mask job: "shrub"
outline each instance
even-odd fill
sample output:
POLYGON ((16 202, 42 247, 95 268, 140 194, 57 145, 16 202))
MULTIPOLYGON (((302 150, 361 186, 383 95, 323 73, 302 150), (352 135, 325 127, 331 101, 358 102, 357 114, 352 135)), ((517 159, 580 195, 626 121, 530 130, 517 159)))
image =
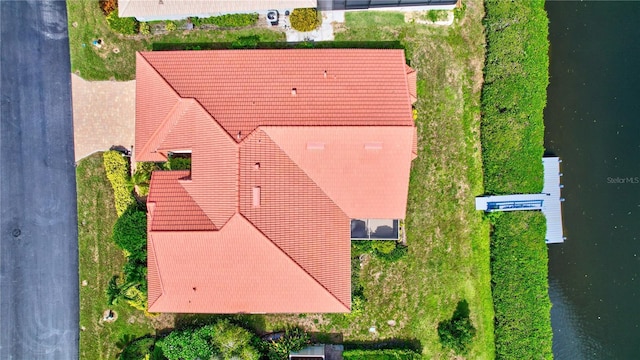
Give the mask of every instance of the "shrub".
POLYGON ((485 24, 487 37, 487 52, 485 68, 485 79, 481 97, 482 109, 481 135, 484 170, 484 183, 487 193, 493 194, 516 193, 536 193, 542 191, 543 179, 543 167, 541 161, 544 151, 543 142, 544 134, 543 111, 546 104, 546 88, 548 84, 548 23, 543 0, 510 2, 499 0, 487 0, 485 24))
POLYGON ((551 305, 548 293, 548 256, 545 241, 546 228, 544 215, 539 212, 508 212, 495 219, 494 228, 491 237, 491 267, 492 287, 495 315, 495 329, 496 359, 552 359, 552 332, 550 318, 551 305))
POLYGON ((304 32, 311 31, 317 28, 321 23, 321 18, 319 12, 314 8, 299 8, 293 10, 290 16, 291 27, 299 31, 304 32))
POLYGON ((165 24, 165 30, 168 31, 175 31, 177 28, 177 24, 173 21, 166 21, 165 24))
POLYGON ((123 214, 127 209, 135 203, 135 200, 128 185, 129 177, 129 169, 128 162, 119 152, 113 151, 108 151, 103 154, 103 162, 107 177, 111 184, 114 191, 115 208, 119 216, 123 214))
POLYGON ((229 359, 258 360, 261 354, 253 344, 259 343, 255 335, 243 328, 233 324, 228 321, 224 320, 217 323, 197 328, 189 328, 181 330, 175 330, 166 337, 156 343, 161 349, 165 357, 170 360, 189 359, 229 359))
POLYGON ((118 5, 117 0, 99 0, 99 5, 105 16, 106 16, 110 14, 117 9, 118 5))
POLYGON ((206 24, 215 25, 221 27, 244 27, 253 25, 257 23, 259 16, 257 13, 252 13, 248 14, 228 14, 224 15, 205 18, 191 18, 192 23, 196 26, 200 26, 206 24))
POLYGON ((128 252, 130 258, 146 260, 146 230, 147 222, 146 213, 135 206, 131 206, 123 213, 114 225, 113 229, 112 238, 119 247, 128 252))
POLYGON ((191 328, 180 330, 173 330, 168 336, 161 340, 157 341, 156 345, 160 347, 165 357, 170 360, 193 359, 210 359, 213 355, 213 350, 210 344, 212 325, 195 329, 191 328))
POLYGON ((229 321, 223 320, 215 324, 211 333, 211 343, 214 349, 214 354, 218 354, 218 358, 227 359, 259 360, 261 354, 253 345, 255 342, 255 335, 241 327, 230 323, 229 321))
POLYGON ((121 34, 128 35, 135 35, 138 31, 138 22, 135 18, 131 17, 119 17, 117 8, 109 14, 106 18, 108 24, 111 29, 116 32, 121 34))
POLYGON ((189 158, 172 157, 166 162, 165 162, 164 166, 165 170, 187 170, 191 169, 191 159, 189 158))
POLYGON ((386 262, 394 262, 400 259, 406 255, 408 251, 407 247, 395 241, 381 240, 355 240, 351 242, 352 246, 352 256, 355 257, 365 253, 371 253, 378 258, 386 262))
POLYGON ((359 360, 363 359, 372 360, 417 360, 422 359, 422 355, 410 349, 380 349, 378 350, 345 350, 342 355, 344 360, 359 360))
POLYGON ((267 342, 266 349, 268 360, 280 360, 287 359, 290 352, 294 351, 298 351, 306 347, 310 342, 310 336, 303 330, 294 326, 294 328, 285 329, 284 335, 277 341, 273 341, 267 342))
POLYGON ((148 354, 150 359, 154 358, 150 356, 154 353, 155 345, 155 339, 152 337, 146 337, 135 340, 127 345, 120 354, 119 357, 120 360, 139 360, 144 359, 148 354))
POLYGON ((467 301, 462 299, 458 304, 451 319, 440 322, 438 326, 438 333, 442 346, 453 350, 459 354, 466 354, 476 332, 475 326, 474 328, 469 317, 469 309, 467 301))
POLYGON ((396 246, 395 247, 390 253, 386 254, 377 251, 375 252, 376 256, 384 261, 389 262, 394 262, 399 260, 406 255, 408 251, 407 247, 400 244, 394 242, 396 246))
POLYGON ((144 311, 148 316, 147 307, 147 297, 145 293, 136 287, 132 286, 125 291, 126 301, 129 305, 139 310, 144 311))
POLYGON ((382 255, 387 255, 394 251, 396 248, 396 242, 394 241, 380 240, 373 240, 372 247, 376 252, 377 254, 382 255))
POLYGON ((151 33, 150 29, 150 25, 146 22, 142 22, 140 23, 139 24, 139 33, 143 35, 148 35, 151 33))
POLYGON ((252 13, 248 14, 229 14, 218 16, 212 18, 212 24, 216 25, 220 27, 244 27, 253 25, 257 22, 259 17, 257 13, 252 13))

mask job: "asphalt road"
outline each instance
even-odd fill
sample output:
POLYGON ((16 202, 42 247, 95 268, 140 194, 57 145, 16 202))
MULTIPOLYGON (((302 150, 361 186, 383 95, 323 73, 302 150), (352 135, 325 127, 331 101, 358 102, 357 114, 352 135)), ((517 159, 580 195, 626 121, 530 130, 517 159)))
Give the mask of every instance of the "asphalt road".
POLYGON ((0 359, 78 359, 79 324, 77 222, 69 52, 65 3, 61 1, 27 0, 10 1, 0 0, 0 88, 1 92, 0 137, 0 359))

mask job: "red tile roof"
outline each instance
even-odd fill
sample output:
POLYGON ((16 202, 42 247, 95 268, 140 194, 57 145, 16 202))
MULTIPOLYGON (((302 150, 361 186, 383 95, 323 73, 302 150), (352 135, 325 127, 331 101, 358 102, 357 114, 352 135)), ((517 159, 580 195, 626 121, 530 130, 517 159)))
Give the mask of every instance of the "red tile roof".
POLYGON ((411 100, 407 93, 407 70, 403 50, 339 49, 294 49, 285 50, 170 51, 139 53, 137 63, 155 68, 182 98, 196 98, 210 114, 235 139, 240 141, 259 125, 393 125, 412 126, 411 109, 411 100), (239 131, 242 136, 237 139, 239 131))
POLYGON ((399 50, 255 50, 241 51, 158 52, 137 54, 136 161, 163 161, 169 151, 191 151, 192 172, 158 172, 153 174, 148 201, 148 252, 149 310, 161 312, 342 312, 350 309, 350 218, 404 218, 411 160, 417 150, 411 107, 414 72, 404 64, 404 53, 399 50))
POLYGON ((405 217, 409 176, 412 146, 414 127, 404 126, 378 126, 360 127, 352 126, 310 127, 270 127, 260 127, 312 181, 350 218, 396 219, 405 217), (310 149, 308 145, 314 143, 323 145, 322 149, 310 149))

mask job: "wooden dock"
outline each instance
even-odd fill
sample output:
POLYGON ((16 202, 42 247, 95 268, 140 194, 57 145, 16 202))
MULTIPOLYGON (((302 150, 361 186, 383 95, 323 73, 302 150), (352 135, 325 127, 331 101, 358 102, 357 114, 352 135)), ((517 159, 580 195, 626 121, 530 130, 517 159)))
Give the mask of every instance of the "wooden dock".
POLYGON ((563 232, 561 203, 565 200, 561 198, 560 165, 561 160, 557 157, 546 157, 542 159, 544 170, 544 182, 542 194, 521 194, 478 197, 476 197, 476 210, 482 210, 487 212, 500 211, 539 210, 545 215, 547 222, 546 243, 562 243, 565 239, 563 232))

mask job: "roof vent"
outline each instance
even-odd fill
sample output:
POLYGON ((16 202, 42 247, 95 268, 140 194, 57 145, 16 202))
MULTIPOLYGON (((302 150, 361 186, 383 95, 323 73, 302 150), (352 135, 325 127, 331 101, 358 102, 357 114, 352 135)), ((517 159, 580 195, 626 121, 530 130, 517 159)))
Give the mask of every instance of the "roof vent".
POLYGON ((324 148, 325 144, 322 142, 310 142, 308 143, 307 144, 307 150, 324 150, 324 148))
POLYGON ((241 131, 239 131, 237 135, 237 139, 241 139, 242 135, 241 131))
POLYGON ((252 199, 252 203, 253 207, 260 207, 261 201, 261 189, 259 186, 255 186, 254 188, 253 186, 252 199))
POLYGON ((293 87, 295 88, 292 88, 291 92, 292 96, 296 96, 297 94, 297 88, 293 87))
POLYGON ((326 80, 327 76, 327 72, 325 69, 324 73, 324 77, 326 80))
POLYGON ((370 142, 365 144, 364 146, 365 150, 381 150, 382 148, 382 142, 370 142))
POLYGON ((256 162, 254 165, 254 170, 259 170, 260 168, 260 162, 256 162))

